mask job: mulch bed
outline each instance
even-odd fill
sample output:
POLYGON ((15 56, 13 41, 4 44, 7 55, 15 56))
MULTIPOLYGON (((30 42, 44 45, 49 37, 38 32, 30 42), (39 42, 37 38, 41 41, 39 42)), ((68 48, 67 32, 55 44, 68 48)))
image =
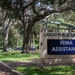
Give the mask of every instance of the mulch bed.
POLYGON ((13 69, 17 68, 19 66, 34 66, 38 65, 30 62, 7 62, 9 63, 5 63, 9 66, 7 67, 1 63, 0 64, 0 75, 24 75, 22 74, 16 73, 14 69, 13 73, 12 70, 8 67, 11 67, 13 69))
POLYGON ((4 68, 2 64, 0 64, 0 75, 13 75, 13 73, 9 71, 7 70, 9 69, 4 68))
POLYGON ((13 73, 9 72, 0 71, 0 75, 15 75, 13 73))
POLYGON ((24 75, 20 73, 12 69, 12 68, 5 64, 1 62, 0 63, 0 75, 24 75))

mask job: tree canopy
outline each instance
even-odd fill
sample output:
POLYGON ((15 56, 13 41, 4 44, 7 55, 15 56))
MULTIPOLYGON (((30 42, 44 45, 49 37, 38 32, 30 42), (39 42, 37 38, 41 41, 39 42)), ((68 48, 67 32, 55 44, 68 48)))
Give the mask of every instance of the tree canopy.
POLYGON ((15 18, 21 21, 23 25, 24 30, 23 45, 23 49, 22 47, 23 50, 26 49, 28 48, 25 48, 25 44, 28 44, 29 38, 32 31, 32 29, 36 22, 42 20, 40 19, 44 19, 46 16, 56 13, 61 13, 68 10, 71 10, 75 11, 75 0, 0 0, 0 7, 4 10, 5 10, 12 15, 13 15, 12 18, 15 18))

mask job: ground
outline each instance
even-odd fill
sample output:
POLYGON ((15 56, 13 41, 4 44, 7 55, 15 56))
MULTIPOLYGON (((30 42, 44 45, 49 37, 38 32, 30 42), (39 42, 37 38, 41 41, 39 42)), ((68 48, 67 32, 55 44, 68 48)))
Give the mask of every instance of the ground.
POLYGON ((1 62, 0 65, 0 75, 21 75, 19 74, 14 70, 13 70, 7 65, 1 62))
MULTIPOLYGON (((48 75, 75 75, 75 64, 67 64, 68 65, 64 64, 63 66, 62 64, 55 64, 55 65, 50 65, 50 64, 37 64, 37 63, 33 63, 33 62, 27 60, 27 61, 23 61, 23 62, 8 62, 6 64, 9 65, 12 69, 14 69, 20 66, 22 67, 26 67, 27 66, 28 69, 30 69, 30 67, 33 67, 36 66, 37 68, 35 69, 36 70, 38 71, 39 70, 40 71, 42 69, 42 66, 50 66, 51 69, 50 70, 47 69, 40 73, 43 73, 43 74, 40 74, 40 75, 45 75, 46 73, 45 74, 43 72, 45 71, 48 72, 48 75), (53 74, 50 73, 53 73, 53 74), (57 73, 57 74, 54 74, 57 73), (51 66, 53 66, 51 67, 51 66), (29 67, 29 68, 28 67, 29 67)), ((8 71, 6 68, 2 68, 2 66, 0 65, 0 75, 23 75, 23 74, 15 74, 14 72, 8 71)), ((33 71, 33 74, 26 74, 26 75, 34 75, 34 72, 36 73, 36 71, 33 71, 32 69, 31 71, 33 71)), ((37 72, 38 74, 39 75, 39 72, 37 72)), ((27 72, 28 70, 25 71, 27 72)), ((29 70, 30 71, 30 70, 29 70)), ((25 74, 24 75, 25 75, 25 74)))
MULTIPOLYGON (((15 69, 16 67, 20 66, 20 65, 25 66, 26 65, 29 66, 30 65, 30 66, 33 65, 33 63, 31 63, 31 61, 30 61, 32 58, 39 58, 39 54, 38 53, 33 52, 29 54, 21 54, 20 51, 12 51, 12 52, 3 52, 0 50, 0 61, 1 61, 7 64, 8 66, 10 66, 10 68, 15 69)), ((9 70, 7 71, 7 68, 6 67, 3 67, 2 63, 0 62, 0 75, 15 75, 13 72, 10 71, 9 70)), ((17 75, 17 74, 16 74, 17 75)))
MULTIPOLYGON (((33 66, 36 65, 35 66, 39 64, 35 64, 31 62, 32 61, 24 61, 22 62, 7 62, 6 64, 12 68, 13 69, 14 69, 19 66, 33 66)), ((16 74, 12 72, 8 69, 6 67, 2 67, 4 66, 0 63, 0 75, 18 75, 20 74, 16 74)))
POLYGON ((0 75, 23 75, 24 74, 22 74, 23 72, 25 74, 24 75, 34 75, 36 74, 34 73, 38 73, 36 75, 42 75, 46 75, 46 73, 49 75, 75 75, 75 63, 67 64, 63 64, 64 65, 66 66, 62 66, 62 64, 51 64, 45 64, 41 58, 40 60, 40 57, 38 53, 23 54, 22 54, 19 52, 12 52, 4 53, 0 52, 0 61, 3 61, 1 62, 0 63, 0 75), (5 65, 6 64, 9 65, 7 66, 11 66, 9 67, 8 67, 5 65), (43 68, 46 67, 46 65, 48 69, 43 68), (6 63, 5 64, 3 64, 2 62, 6 63), (15 70, 16 69, 17 70, 16 72, 15 70), (42 70, 41 71, 41 72, 38 71, 42 70), (58 65, 60 66, 57 66, 58 65), (70 66, 67 66, 68 65, 70 66), (36 68, 33 68, 34 67, 36 68), (12 68, 12 69, 10 69, 11 68, 12 68), (12 70, 13 69, 14 69, 14 70, 12 70), (17 71, 19 71, 19 72, 18 72, 17 71), (18 73, 21 72, 21 73, 18 73), (54 74, 55 73, 57 74, 54 74))

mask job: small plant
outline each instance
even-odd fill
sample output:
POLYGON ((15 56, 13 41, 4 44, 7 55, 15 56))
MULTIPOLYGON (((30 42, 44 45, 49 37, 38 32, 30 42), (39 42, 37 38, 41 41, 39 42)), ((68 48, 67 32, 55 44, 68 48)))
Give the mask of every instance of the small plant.
POLYGON ((34 66, 30 67, 25 67, 27 66, 23 67, 18 67, 15 69, 21 72, 25 74, 23 75, 75 75, 75 71, 74 68, 75 66, 49 66, 45 67, 43 66, 42 68, 38 66, 39 67, 32 67, 34 66))
POLYGON ((40 54, 39 53, 31 54, 33 53, 25 54, 21 54, 21 52, 19 51, 11 51, 9 52, 0 52, 0 61, 7 62, 14 61, 12 62, 16 61, 20 61, 31 60, 33 58, 31 57, 40 58, 40 54))

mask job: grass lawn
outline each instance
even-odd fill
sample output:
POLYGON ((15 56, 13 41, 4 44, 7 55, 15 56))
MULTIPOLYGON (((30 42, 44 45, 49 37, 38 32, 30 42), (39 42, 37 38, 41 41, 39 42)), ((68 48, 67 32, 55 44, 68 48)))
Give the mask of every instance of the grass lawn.
POLYGON ((25 54, 21 54, 21 52, 19 51, 14 51, 6 52, 2 52, 2 50, 0 50, 0 61, 6 62, 15 61, 22 61, 29 60, 35 58, 39 58, 40 56, 40 54, 38 53, 33 53, 25 54))
POLYGON ((39 67, 18 67, 15 69, 21 72, 25 75, 75 75, 75 66, 50 66, 52 67, 48 66, 50 67, 43 67, 43 69, 42 69, 39 67))
MULTIPOLYGON (((67 66, 47 66, 49 67, 45 66, 47 67, 43 66, 43 68, 38 67, 40 66, 35 67, 37 66, 22 66, 20 65, 15 68, 15 69, 20 72, 21 72, 25 75, 75 75, 75 65, 67 66)), ((6 52, 2 52, 2 50, 0 50, 0 61, 6 62, 10 62, 19 61, 20 62, 21 61, 30 60, 34 58, 40 58, 40 54, 38 53, 33 53, 25 54, 21 54, 21 52, 19 51, 14 51, 6 52)))

